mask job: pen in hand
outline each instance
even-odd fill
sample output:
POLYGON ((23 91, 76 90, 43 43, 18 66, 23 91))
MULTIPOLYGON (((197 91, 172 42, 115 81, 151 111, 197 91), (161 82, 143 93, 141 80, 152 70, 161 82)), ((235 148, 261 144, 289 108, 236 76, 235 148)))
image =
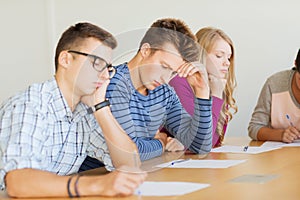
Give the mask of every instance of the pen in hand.
POLYGON ((290 118, 288 114, 286 114, 286 118, 287 118, 290 124, 290 126, 294 126, 293 123, 292 123, 290 118))

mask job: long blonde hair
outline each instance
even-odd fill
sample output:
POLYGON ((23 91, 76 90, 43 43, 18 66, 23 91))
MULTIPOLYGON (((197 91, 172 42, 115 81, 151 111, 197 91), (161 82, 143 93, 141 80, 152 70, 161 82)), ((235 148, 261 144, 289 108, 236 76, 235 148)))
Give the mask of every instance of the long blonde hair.
POLYGON ((206 27, 201 29, 196 33, 197 41, 200 45, 200 60, 204 65, 206 62, 206 57, 207 53, 211 52, 212 49, 217 40, 222 39, 226 41, 230 46, 232 53, 230 60, 229 72, 227 78, 227 82, 223 93, 224 101, 221 112, 219 117, 218 124, 216 130, 220 137, 222 142, 224 134, 224 129, 223 131, 224 124, 231 120, 233 115, 238 111, 235 98, 233 96, 234 89, 235 89, 237 84, 236 82, 234 64, 234 48, 232 40, 221 30, 216 28, 210 27, 206 27), (230 111, 233 110, 233 112, 230 111))

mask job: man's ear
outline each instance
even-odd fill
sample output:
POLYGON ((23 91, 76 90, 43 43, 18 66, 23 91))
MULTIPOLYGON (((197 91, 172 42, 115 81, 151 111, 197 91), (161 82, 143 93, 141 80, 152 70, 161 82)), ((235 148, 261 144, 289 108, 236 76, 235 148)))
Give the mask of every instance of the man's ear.
POLYGON ((148 57, 151 53, 151 47, 149 43, 143 43, 140 49, 140 52, 143 58, 148 57))
POLYGON ((72 59, 73 59, 71 54, 66 51, 61 51, 58 58, 58 64, 64 68, 68 68, 70 65, 72 59))

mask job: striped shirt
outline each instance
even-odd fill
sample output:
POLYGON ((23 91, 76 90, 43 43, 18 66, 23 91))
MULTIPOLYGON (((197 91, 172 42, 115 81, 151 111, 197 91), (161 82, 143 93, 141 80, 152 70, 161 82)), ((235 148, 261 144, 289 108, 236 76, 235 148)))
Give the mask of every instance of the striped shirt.
POLYGON ((107 90, 107 97, 111 103, 111 109, 114 116, 122 127, 137 145, 142 160, 146 160, 161 155, 163 150, 161 142, 153 138, 157 131, 164 127, 176 138, 193 152, 201 154, 207 153, 211 150, 212 142, 212 104, 211 100, 195 98, 195 110, 192 118, 183 108, 173 88, 166 84, 161 85, 153 90, 149 91, 147 96, 140 94, 134 87, 131 80, 129 70, 126 63, 116 67, 117 71, 114 77, 112 78, 107 90))
POLYGON ((112 167, 111 161, 105 141, 100 128, 96 120, 92 114, 88 114, 86 105, 80 103, 72 113, 58 87, 56 80, 54 78, 41 84, 33 84, 25 91, 7 100, 0 108, 0 185, 4 189, 4 177, 7 172, 16 169, 31 168, 48 171, 60 175, 67 175, 77 172, 87 155, 97 158, 105 163, 108 167, 112 167))

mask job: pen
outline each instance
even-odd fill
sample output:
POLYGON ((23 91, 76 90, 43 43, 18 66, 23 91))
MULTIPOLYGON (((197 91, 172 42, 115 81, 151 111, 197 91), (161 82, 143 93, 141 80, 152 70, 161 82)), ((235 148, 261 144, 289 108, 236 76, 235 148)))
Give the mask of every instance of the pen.
POLYGON ((138 195, 138 199, 141 199, 141 190, 138 190, 137 195, 138 195))
POLYGON ((245 146, 243 149, 244 153, 245 152, 248 150, 248 146, 245 146))
POLYGON ((186 162, 184 161, 192 160, 190 159, 182 159, 180 160, 176 160, 172 162, 171 161, 171 165, 173 165, 177 163, 186 162))
POLYGON ((294 126, 293 123, 292 123, 290 118, 288 114, 286 114, 286 118, 287 118, 290 124, 290 126, 294 126))

